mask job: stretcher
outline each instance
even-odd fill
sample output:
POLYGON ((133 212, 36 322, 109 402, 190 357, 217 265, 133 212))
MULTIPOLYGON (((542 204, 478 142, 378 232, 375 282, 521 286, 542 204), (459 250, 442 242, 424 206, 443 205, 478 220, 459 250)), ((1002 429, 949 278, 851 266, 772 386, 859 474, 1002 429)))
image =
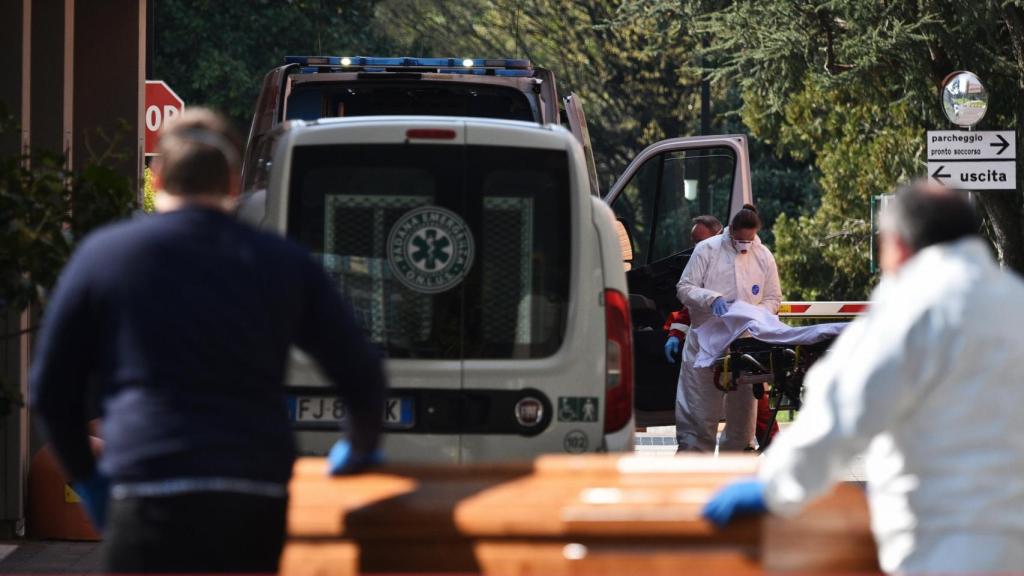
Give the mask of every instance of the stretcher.
POLYGON ((764 451, 771 442, 771 431, 781 410, 800 410, 802 402, 803 382, 809 368, 827 352, 835 338, 829 338, 813 344, 773 344, 748 337, 734 340, 726 353, 714 363, 714 384, 721 390, 734 393, 751 385, 754 397, 760 400, 764 394, 768 394, 771 408, 770 421, 758 441, 758 452, 764 451))

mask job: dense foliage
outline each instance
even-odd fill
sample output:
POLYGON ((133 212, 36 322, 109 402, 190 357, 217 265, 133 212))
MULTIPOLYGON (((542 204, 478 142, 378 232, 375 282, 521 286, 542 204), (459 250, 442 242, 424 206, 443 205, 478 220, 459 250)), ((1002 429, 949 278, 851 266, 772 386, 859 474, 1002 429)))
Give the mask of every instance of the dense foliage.
MULTIPOLYGON (((606 190, 636 153, 659 139, 700 134, 699 90, 701 71, 696 36, 657 13, 623 19, 620 0, 592 0, 571 3, 552 0, 468 0, 456 3, 439 0, 333 0, 309 1, 262 0, 245 9, 235 3, 217 3, 205 0, 157 0, 155 76, 168 81, 188 103, 211 105, 227 112, 241 129, 247 128, 261 80, 287 54, 334 54, 523 56, 555 72, 561 94, 578 93, 585 105, 602 185, 606 190)), ((774 191, 762 201, 767 222, 815 201, 816 185, 805 163, 774 155, 774 151, 753 145, 754 181, 774 191)), ((710 133, 746 132, 734 115, 727 114, 738 105, 738 93, 723 82, 714 86, 710 133)))
MULTIPOLYGON (((866 296, 873 280, 868 273, 870 196, 891 192, 897 183, 925 174, 925 130, 953 128, 941 116, 938 95, 942 80, 953 71, 967 69, 977 72, 991 93, 990 109, 980 129, 1017 129, 1022 105, 1020 91, 1024 83, 1024 14, 1018 2, 947 0, 801 0, 763 0, 756 2, 737 2, 701 12, 694 21, 697 29, 713 38, 710 50, 719 65, 713 77, 739 86, 744 97, 740 115, 752 134, 793 156, 812 159, 821 173, 822 206, 812 213, 784 219, 776 226, 777 252, 789 298, 856 298, 866 296)), ((1014 193, 981 193, 977 199, 987 218, 987 227, 1002 263, 1024 271, 1021 193, 1014 193)), ((648 10, 679 4, 665 0, 636 1, 648 10)))
MULTIPOLYGON (((1024 108, 1024 4, 1019 0, 472 0, 251 0, 243 3, 208 0, 156 0, 154 77, 166 80, 189 104, 205 104, 224 110, 242 130, 247 129, 261 80, 287 54, 349 54, 479 56, 521 56, 556 72, 560 94, 577 93, 585 105, 602 185, 606 190, 634 155, 657 139, 700 134, 700 85, 709 78, 711 102, 708 132, 750 134, 754 192, 768 225, 763 238, 774 246, 788 299, 853 299, 866 297, 876 279, 869 269, 871 198, 925 172, 925 130, 951 128, 941 115, 937 97, 942 80, 954 70, 968 69, 978 74, 990 91, 990 109, 980 129, 1016 129, 1024 108)), ((99 158, 75 174, 68 171, 60 154, 37 151, 0 160, 0 299, 9 311, 40 301, 81 235, 95 226, 128 213, 136 193, 99 158)), ((1006 265, 1024 272, 1024 198, 1019 187, 1015 193, 982 193, 977 196, 999 259, 1006 265)), ((15 127, 2 120, 0 134, 15 127)))
MULTIPOLYGON (((957 68, 978 72, 992 94, 990 110, 980 129, 1016 128, 1024 81, 1024 18, 1019 2, 951 0, 583 0, 570 3, 556 0, 255 0, 245 3, 223 3, 210 0, 157 0, 156 76, 169 81, 190 103, 206 103, 225 110, 245 129, 261 78, 287 53, 520 56, 555 71, 561 93, 577 92, 585 105, 602 185, 606 190, 633 156, 656 139, 700 134, 700 81, 709 75, 712 105, 709 132, 750 134, 754 192, 769 226, 763 235, 777 253, 787 298, 850 299, 866 297, 877 278, 870 272, 870 197, 891 192, 897 183, 925 174, 924 130, 951 127, 941 116, 937 95, 942 78, 957 68)), ((1003 263, 1024 271, 1024 202, 1019 194, 981 194, 988 229, 1003 263)))
MULTIPOLYGON (((0 311, 17 314, 31 305, 43 304, 48 290, 54 285, 60 272, 78 241, 90 231, 105 223, 128 216, 134 208, 136 195, 128 179, 109 167, 112 163, 106 153, 94 158, 78 171, 68 171, 63 155, 44 150, 34 150, 28 153, 0 158, 0 247, 0 311)), ((9 386, 0 374, 0 416, 7 409, 9 402, 19 399, 16 390, 9 386)), ((0 113, 0 138, 19 131, 14 122, 0 113)), ((19 337, 20 333, 0 335, 5 339, 19 337)), ((110 150, 116 149, 118 142, 110 142, 110 150)))
POLYGON ((268 71, 282 64, 284 55, 350 52, 361 52, 379 47, 375 32, 373 0, 250 0, 243 2, 211 0, 155 0, 155 51, 153 78, 165 80, 189 104, 204 104, 219 109, 231 117, 240 129, 248 128, 261 81, 268 71))

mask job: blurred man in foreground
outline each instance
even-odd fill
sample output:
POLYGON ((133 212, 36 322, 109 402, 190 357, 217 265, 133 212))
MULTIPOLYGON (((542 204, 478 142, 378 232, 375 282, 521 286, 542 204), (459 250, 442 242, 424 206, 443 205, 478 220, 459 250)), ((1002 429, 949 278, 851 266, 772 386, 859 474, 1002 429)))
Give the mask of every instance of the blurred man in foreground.
POLYGON ((829 354, 814 366, 805 380, 806 401, 794 425, 781 433, 763 458, 758 479, 735 483, 722 490, 706 507, 704 516, 721 525, 737 514, 765 512, 791 516, 842 478, 852 459, 866 450, 866 468, 872 524, 882 568, 889 573, 1011 572, 1024 568, 1024 429, 1019 426, 1019 411, 1024 402, 1019 355, 1024 346, 1024 284, 1015 274, 1001 270, 993 259, 989 245, 978 236, 979 221, 968 201, 951 190, 918 182, 899 192, 881 219, 880 255, 884 278, 873 294, 870 312, 850 325, 836 341, 829 354))
POLYGON ((295 344, 315 358, 350 406, 350 441, 332 454, 332 472, 356 471, 372 462, 382 420, 385 381, 379 357, 366 342, 333 285, 305 250, 283 239, 248 228, 225 212, 239 192, 240 140, 222 117, 204 109, 188 109, 161 133, 154 172, 159 214, 108 226, 87 237, 68 264, 46 309, 32 372, 30 402, 40 425, 98 529, 104 530, 104 570, 115 573, 276 572, 284 539, 287 492, 295 452, 282 389, 290 346, 295 344), (103 407, 102 434, 105 445, 98 467, 89 448, 84 409, 96 393, 103 407))

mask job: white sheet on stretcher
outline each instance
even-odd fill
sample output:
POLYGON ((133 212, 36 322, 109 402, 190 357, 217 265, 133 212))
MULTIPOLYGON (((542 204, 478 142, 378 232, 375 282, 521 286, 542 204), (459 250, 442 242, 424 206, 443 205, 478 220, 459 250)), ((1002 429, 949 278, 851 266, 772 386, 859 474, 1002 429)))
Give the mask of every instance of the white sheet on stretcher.
POLYGON ((699 351, 694 365, 699 368, 706 368, 712 366, 716 359, 722 356, 734 340, 748 332, 753 337, 763 342, 777 344, 813 344, 837 335, 846 327, 848 323, 829 323, 800 327, 792 327, 780 321, 778 317, 761 308, 742 301, 738 301, 731 304, 726 314, 720 317, 712 317, 695 330, 699 351))

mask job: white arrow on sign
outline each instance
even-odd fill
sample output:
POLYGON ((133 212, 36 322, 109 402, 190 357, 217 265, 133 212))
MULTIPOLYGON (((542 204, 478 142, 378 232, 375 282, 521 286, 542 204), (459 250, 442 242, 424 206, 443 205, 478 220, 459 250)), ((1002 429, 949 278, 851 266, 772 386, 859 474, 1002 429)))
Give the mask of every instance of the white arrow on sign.
POLYGON ((969 190, 1000 190, 1016 188, 1016 162, 991 161, 987 162, 942 162, 930 161, 928 165, 928 173, 930 178, 950 187, 969 190))
POLYGON ((1012 131, 927 131, 927 156, 929 160, 983 160, 987 159, 1014 160, 1016 156, 1016 133, 1012 131))

